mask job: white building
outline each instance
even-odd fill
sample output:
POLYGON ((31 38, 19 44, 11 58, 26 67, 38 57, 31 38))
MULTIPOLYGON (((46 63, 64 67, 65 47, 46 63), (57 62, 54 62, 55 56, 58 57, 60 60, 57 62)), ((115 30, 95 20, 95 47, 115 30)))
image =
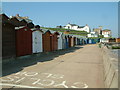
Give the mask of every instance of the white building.
POLYGON ((105 29, 106 30, 102 30, 102 35, 105 37, 111 37, 111 30, 105 29))
POLYGON ((58 49, 65 49, 65 35, 61 32, 59 32, 58 45, 58 49))
POLYGON ((96 32, 89 32, 91 33, 86 35, 89 37, 98 37, 98 33, 97 35, 96 32))
POLYGON ((69 23, 63 28, 67 29, 71 29, 79 31, 85 31, 89 33, 90 31, 90 27, 88 25, 84 26, 79 26, 75 24, 71 24, 69 23))

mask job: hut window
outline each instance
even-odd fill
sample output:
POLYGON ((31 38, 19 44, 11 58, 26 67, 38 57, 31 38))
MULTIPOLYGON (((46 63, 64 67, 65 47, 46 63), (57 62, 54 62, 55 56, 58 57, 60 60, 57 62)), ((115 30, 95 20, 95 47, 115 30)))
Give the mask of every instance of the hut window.
POLYGON ((26 31, 27 31, 27 29, 23 29, 26 31))
POLYGON ((34 38, 37 39, 37 37, 34 38))

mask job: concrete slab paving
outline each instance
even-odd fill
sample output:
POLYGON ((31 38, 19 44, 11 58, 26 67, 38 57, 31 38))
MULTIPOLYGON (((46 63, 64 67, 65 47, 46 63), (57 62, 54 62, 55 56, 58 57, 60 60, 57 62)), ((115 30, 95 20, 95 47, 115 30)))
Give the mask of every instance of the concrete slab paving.
MULTIPOLYGON (((56 54, 48 56, 45 56, 38 58, 42 60, 46 58, 48 59, 54 56, 58 56, 56 57, 55 57, 51 60, 44 61, 40 62, 40 61, 32 65, 26 67, 22 67, 22 70, 13 73, 2 77, 4 79, 2 84, 8 86, 14 86, 13 88, 53 88, 104 88, 103 71, 103 63, 101 54, 101 50, 99 49, 97 45, 87 45, 83 46, 76 46, 78 47, 82 47, 84 48, 79 48, 74 51, 70 52, 67 50, 68 53, 64 53, 66 54, 59 55, 60 52, 60 54, 64 51, 58 51, 56 54)), ((71 48, 70 50, 72 50, 71 48)))

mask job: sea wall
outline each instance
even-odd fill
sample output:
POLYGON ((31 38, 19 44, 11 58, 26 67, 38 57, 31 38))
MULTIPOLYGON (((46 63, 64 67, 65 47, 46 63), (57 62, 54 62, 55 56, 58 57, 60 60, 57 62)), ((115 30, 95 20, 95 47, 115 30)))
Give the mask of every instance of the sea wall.
POLYGON ((108 88, 118 88, 118 59, 117 55, 115 55, 109 50, 111 49, 108 49, 105 45, 101 44, 102 55, 103 57, 104 71, 104 77, 105 87, 108 88))

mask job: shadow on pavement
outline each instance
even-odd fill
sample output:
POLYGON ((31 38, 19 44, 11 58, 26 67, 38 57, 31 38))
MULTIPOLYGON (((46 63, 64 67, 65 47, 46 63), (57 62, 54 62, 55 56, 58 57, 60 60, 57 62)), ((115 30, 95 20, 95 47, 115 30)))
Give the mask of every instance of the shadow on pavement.
POLYGON ((19 72, 19 71, 23 70, 24 67, 26 67, 37 64, 39 62, 44 62, 52 60, 57 57, 61 55, 63 55, 67 53, 74 52, 79 49, 84 47, 80 46, 74 46, 76 47, 72 47, 67 49, 61 50, 51 52, 36 54, 30 55, 30 57, 28 58, 17 59, 13 61, 7 63, 3 63, 2 66, 2 76, 4 76, 19 72))

